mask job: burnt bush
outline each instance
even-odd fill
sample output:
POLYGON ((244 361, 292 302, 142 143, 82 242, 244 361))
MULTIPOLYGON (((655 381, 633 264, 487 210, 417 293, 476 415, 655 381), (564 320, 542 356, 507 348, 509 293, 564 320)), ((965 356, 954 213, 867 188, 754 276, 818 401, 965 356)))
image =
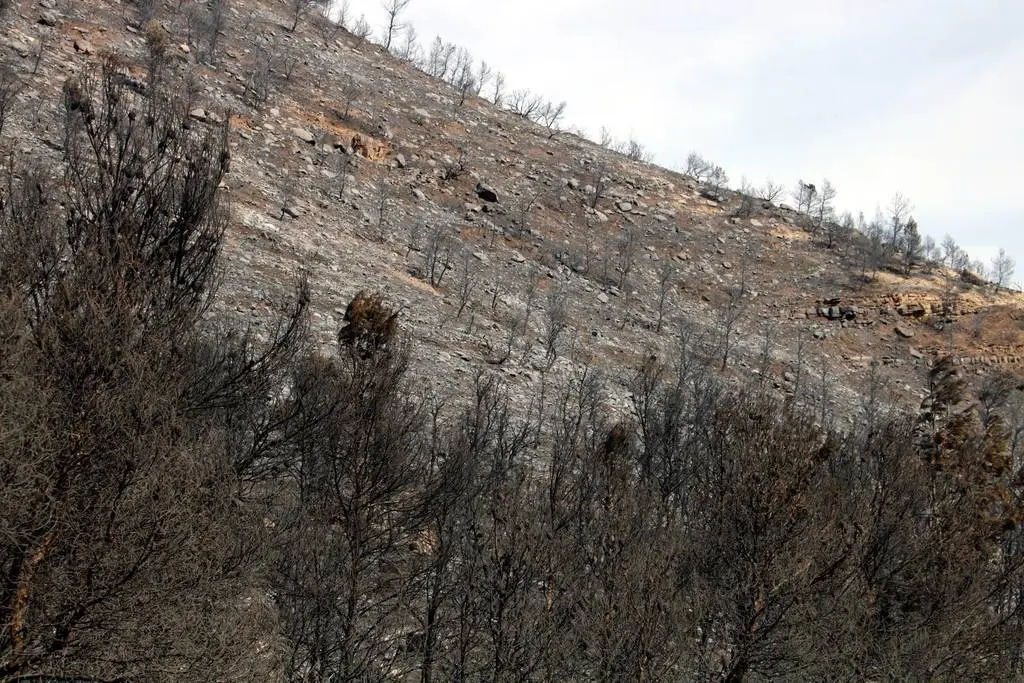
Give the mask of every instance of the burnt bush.
POLYGON ((371 295, 359 290, 348 305, 344 315, 344 324, 339 331, 338 340, 342 346, 352 347, 363 353, 369 354, 386 348, 396 336, 398 312, 386 307, 382 294, 371 295))

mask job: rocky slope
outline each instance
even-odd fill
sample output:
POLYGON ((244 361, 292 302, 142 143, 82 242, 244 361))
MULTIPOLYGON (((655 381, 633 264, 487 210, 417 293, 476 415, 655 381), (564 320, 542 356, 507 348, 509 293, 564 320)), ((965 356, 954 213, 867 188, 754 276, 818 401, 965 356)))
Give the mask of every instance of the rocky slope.
MULTIPOLYGON (((1020 372, 1024 351, 1024 300, 1020 295, 967 284, 941 269, 881 270, 868 282, 859 266, 856 238, 830 249, 801 227, 801 217, 790 209, 714 190, 674 172, 635 161, 568 133, 556 134, 472 96, 462 103, 455 90, 344 31, 333 31, 307 17, 290 33, 291 5, 247 0, 228 8, 212 53, 202 30, 207 5, 163 5, 155 15, 173 69, 190 75, 194 125, 217 125, 227 116, 232 157, 225 189, 233 205, 219 313, 244 316, 260 329, 306 271, 312 284, 314 333, 325 344, 331 344, 346 304, 358 290, 382 291, 402 310, 403 325, 417 341, 417 369, 441 396, 468 382, 452 380, 481 371, 502 373, 524 402, 550 377, 567 376, 583 363, 596 364, 612 379, 614 404, 625 410, 630 370, 647 355, 671 356, 681 337, 702 342, 726 376, 738 382, 755 382, 847 417, 874 366, 897 404, 916 405, 924 394, 925 369, 938 354, 952 353, 978 377, 997 371, 1020 372)), ((2 57, 23 84, 3 141, 43 165, 60 154, 59 91, 65 79, 117 54, 126 78, 145 86, 148 39, 158 27, 141 23, 138 7, 96 0, 17 4, 5 19, 2 57)))

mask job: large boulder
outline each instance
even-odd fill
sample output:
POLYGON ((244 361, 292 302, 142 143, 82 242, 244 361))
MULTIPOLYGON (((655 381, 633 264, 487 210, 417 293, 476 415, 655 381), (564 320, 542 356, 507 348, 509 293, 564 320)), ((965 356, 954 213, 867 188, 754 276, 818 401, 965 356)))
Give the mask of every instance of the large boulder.
POLYGON ((292 129, 293 135, 301 141, 311 145, 316 143, 315 137, 312 132, 302 128, 296 127, 292 129))
POLYGON ((44 26, 53 27, 57 26, 60 22, 60 17, 55 11, 48 9, 41 11, 38 23, 44 26))
POLYGON ((495 190, 489 186, 478 182, 475 188, 475 192, 480 199, 487 202, 496 203, 499 201, 498 196, 495 190))
POLYGON ((906 325, 900 324, 895 325, 895 331, 898 336, 905 338, 911 338, 915 336, 915 331, 910 327, 906 325))

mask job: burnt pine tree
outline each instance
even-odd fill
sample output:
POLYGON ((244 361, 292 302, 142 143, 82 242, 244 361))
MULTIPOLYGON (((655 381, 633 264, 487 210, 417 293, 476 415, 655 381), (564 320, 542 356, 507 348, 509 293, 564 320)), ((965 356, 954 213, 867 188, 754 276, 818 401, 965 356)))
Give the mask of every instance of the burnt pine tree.
POLYGON ((227 213, 217 188, 229 162, 224 129, 194 128, 184 115, 185 105, 163 90, 144 100, 127 87, 116 65, 108 63, 101 71, 67 81, 63 91, 64 149, 61 178, 23 167, 11 172, 0 194, 0 270, 3 280, 0 298, 0 405, 0 525, 0 679, 72 677, 78 680, 266 678, 273 669, 273 652, 252 650, 274 622, 251 557, 249 514, 234 504, 241 489, 214 407, 231 404, 269 357, 257 352, 241 363, 211 362, 199 325, 216 289, 218 257, 227 213))

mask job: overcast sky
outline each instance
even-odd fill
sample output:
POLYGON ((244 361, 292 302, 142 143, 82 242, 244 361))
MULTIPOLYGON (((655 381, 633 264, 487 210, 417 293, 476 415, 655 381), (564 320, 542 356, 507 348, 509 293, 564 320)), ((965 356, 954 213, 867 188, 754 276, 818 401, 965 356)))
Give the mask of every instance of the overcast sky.
MULTIPOLYGON (((567 121, 595 137, 603 125, 619 138, 634 137, 654 153, 658 165, 680 167, 691 150, 724 166, 734 187, 744 176, 757 185, 769 177, 791 188, 799 178, 814 182, 827 177, 838 189, 837 207, 872 214, 898 191, 911 198, 921 230, 939 241, 947 232, 985 264, 1003 246, 1019 263, 1014 281, 1024 280, 1024 0, 733 0, 727 3, 647 0, 413 0, 403 17, 415 27, 425 47, 436 35, 465 47, 505 74, 510 88, 529 88, 555 101, 567 100, 567 121)), ((381 0, 348 0, 356 17, 363 13, 378 32, 384 17, 381 0)))

